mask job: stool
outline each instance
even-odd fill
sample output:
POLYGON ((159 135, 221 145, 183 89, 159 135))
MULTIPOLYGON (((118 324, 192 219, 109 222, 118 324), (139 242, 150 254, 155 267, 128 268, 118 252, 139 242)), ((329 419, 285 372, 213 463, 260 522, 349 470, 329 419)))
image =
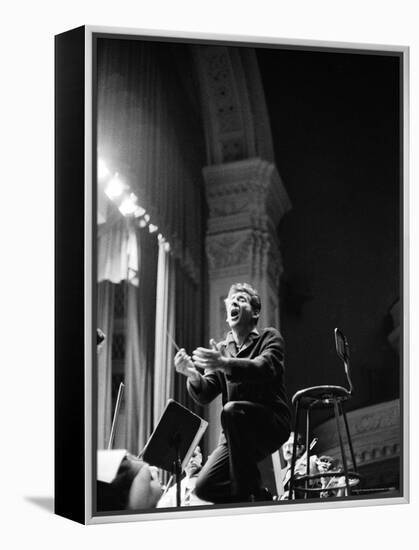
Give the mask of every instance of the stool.
POLYGON ((357 467, 347 419, 343 404, 352 396, 353 387, 350 375, 350 363, 348 342, 340 329, 335 328, 334 332, 336 351, 338 356, 343 362, 348 385, 348 389, 342 386, 328 385, 314 386, 300 390, 292 397, 292 403, 295 408, 294 433, 295 434, 293 447, 289 493, 289 499, 295 498, 295 490, 303 494, 306 499, 308 495, 319 496, 324 489, 310 486, 310 482, 317 481, 320 477, 327 478, 333 478, 344 477, 344 482, 338 486, 344 489, 346 495, 351 495, 351 487, 359 483, 360 477, 357 471, 357 467), (326 408, 333 407, 339 443, 343 469, 336 471, 319 474, 310 474, 310 445, 311 411, 315 409, 326 408), (297 446, 297 437, 301 414, 305 410, 306 412, 306 442, 307 464, 306 475, 295 478, 295 469, 297 446), (343 416, 345 429, 352 462, 352 470, 349 471, 341 426, 341 416, 343 416))

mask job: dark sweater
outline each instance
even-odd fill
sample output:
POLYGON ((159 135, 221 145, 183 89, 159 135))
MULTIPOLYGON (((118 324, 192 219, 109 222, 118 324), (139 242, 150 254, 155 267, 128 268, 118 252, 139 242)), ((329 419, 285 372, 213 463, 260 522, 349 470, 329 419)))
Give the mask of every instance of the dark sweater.
POLYGON ((250 334, 239 351, 230 331, 226 339, 218 344, 218 348, 225 351, 227 356, 243 361, 232 361, 231 368, 231 374, 227 375, 219 371, 213 372, 207 372, 200 378, 200 387, 196 388, 188 381, 188 390, 193 399, 199 403, 204 405, 210 402, 221 393, 223 405, 229 401, 248 401, 261 404, 270 409, 284 420, 290 420, 290 413, 287 403, 284 381, 284 341, 279 332, 274 328, 265 328, 260 335, 255 331, 250 334))

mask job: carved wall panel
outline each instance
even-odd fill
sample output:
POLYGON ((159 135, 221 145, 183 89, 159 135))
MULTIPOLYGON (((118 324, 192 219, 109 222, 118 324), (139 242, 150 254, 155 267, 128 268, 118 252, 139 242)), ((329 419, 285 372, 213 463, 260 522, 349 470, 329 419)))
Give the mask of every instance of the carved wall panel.
MULTIPOLYGON (((358 465, 362 466, 400 456, 400 400, 391 401, 352 411, 347 414, 355 454, 358 465)), ((315 433, 319 440, 319 447, 323 453, 333 456, 340 456, 335 424, 335 420, 331 419, 316 428, 315 433)))

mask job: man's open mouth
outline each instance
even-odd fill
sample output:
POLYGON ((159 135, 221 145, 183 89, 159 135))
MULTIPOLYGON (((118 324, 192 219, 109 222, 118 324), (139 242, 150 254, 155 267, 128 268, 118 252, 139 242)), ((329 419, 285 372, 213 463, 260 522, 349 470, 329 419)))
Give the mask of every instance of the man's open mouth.
POLYGON ((240 314, 240 308, 236 307, 232 307, 230 310, 230 319, 233 321, 235 321, 239 318, 240 314))

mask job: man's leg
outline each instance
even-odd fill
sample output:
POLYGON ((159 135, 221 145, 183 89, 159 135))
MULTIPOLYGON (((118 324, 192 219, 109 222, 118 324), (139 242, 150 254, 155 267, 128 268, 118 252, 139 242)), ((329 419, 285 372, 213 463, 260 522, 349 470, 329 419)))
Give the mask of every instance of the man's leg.
POLYGON ((195 487, 195 493, 197 497, 203 500, 214 503, 225 503, 232 502, 231 495, 231 486, 229 460, 229 452, 226 443, 222 441, 209 457, 199 474, 195 487))
POLYGON ((257 463, 280 447, 287 439, 289 435, 289 427, 287 422, 282 423, 270 410, 263 406, 252 402, 244 401, 232 401, 225 404, 222 411, 221 420, 229 452, 230 475, 232 483, 232 492, 237 501, 246 501, 251 494, 257 495, 260 489, 260 475, 257 463))

